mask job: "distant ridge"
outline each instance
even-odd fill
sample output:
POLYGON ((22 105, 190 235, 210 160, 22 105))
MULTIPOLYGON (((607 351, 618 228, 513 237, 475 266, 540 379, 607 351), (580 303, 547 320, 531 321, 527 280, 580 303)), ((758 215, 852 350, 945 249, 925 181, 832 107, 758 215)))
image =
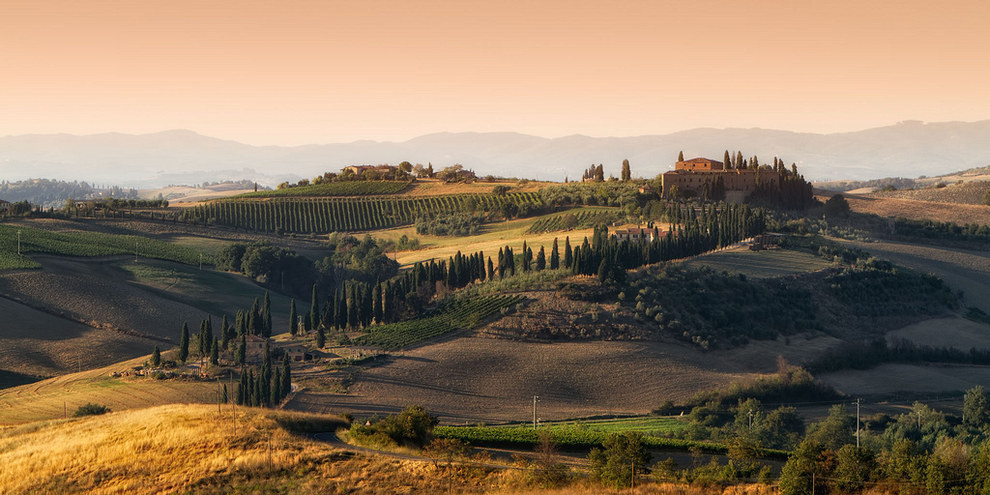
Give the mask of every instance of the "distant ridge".
POLYGON ((847 133, 820 134, 761 129, 692 129, 669 134, 629 137, 594 137, 574 135, 551 139, 510 132, 435 133, 400 142, 359 141, 348 143, 291 146, 256 146, 205 136, 185 129, 138 135, 109 133, 80 136, 64 134, 0 136, 0 180, 47 178, 85 181, 129 187, 158 187, 170 184, 192 184, 207 181, 250 179, 269 185, 306 178, 354 164, 398 163, 403 160, 442 167, 460 163, 482 175, 554 180, 577 177, 590 164, 604 163, 606 174, 618 176, 621 160, 630 159, 634 176, 652 177, 671 168, 679 151, 688 156, 705 156, 720 160, 725 149, 758 156, 761 162, 770 162, 775 155, 789 163, 796 162, 801 172, 813 180, 864 180, 893 176, 937 175, 990 164, 990 121, 927 123, 911 120, 888 126, 847 133))

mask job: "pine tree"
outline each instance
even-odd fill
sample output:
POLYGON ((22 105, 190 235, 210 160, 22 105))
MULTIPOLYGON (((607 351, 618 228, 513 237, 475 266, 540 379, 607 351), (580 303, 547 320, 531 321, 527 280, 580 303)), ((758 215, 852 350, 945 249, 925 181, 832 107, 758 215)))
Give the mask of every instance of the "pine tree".
POLYGON ((296 305, 293 297, 290 301, 289 322, 289 333, 293 336, 297 335, 298 329, 298 317, 296 309, 296 305))
POLYGON ((179 361, 184 362, 188 359, 189 355, 189 333, 188 324, 184 322, 182 328, 179 350, 179 356, 178 354, 179 361))
POLYGON ((161 366, 161 355, 159 347, 156 345, 153 352, 151 359, 151 366, 154 368, 161 366))
POLYGON ((622 163, 621 180, 623 181, 627 181, 631 180, 631 172, 629 163, 628 159, 624 159, 622 163))

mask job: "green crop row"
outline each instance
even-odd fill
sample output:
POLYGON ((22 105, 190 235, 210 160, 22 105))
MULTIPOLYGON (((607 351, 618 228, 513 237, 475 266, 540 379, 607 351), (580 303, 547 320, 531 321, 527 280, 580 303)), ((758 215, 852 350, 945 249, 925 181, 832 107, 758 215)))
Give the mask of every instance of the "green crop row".
MULTIPOLYGON (((613 433, 574 427, 542 427, 538 430, 528 426, 439 426, 434 428, 433 434, 437 437, 461 440, 470 444, 501 447, 533 447, 539 442, 539 431, 547 431, 553 440, 562 448, 585 449, 602 446, 606 438, 613 433)), ((644 435, 641 440, 649 448, 687 451, 692 448, 699 448, 703 452, 711 454, 724 454, 728 452, 727 446, 717 443, 644 435)), ((789 454, 785 451, 769 449, 763 449, 761 455, 766 458, 785 459, 789 454)))
POLYGON ((364 345, 378 346, 388 350, 396 350, 456 330, 473 328, 481 322, 501 310, 519 302, 522 298, 518 296, 490 296, 469 300, 461 300, 437 309, 431 315, 413 320, 373 327, 369 333, 357 339, 357 344, 364 345))
POLYGON ((298 197, 322 197, 345 196, 371 196, 397 194, 409 187, 410 181, 376 181, 354 180, 356 181, 333 182, 264 191, 259 191, 236 196, 240 198, 298 197))
POLYGON ((434 216, 440 213, 483 210, 494 211, 507 204, 519 206, 541 206, 542 202, 536 193, 511 193, 502 196, 474 194, 420 197, 316 198, 279 198, 267 200, 239 200, 235 199, 219 200, 184 210, 182 220, 209 224, 222 225, 264 232, 318 234, 340 231, 358 231, 393 227, 413 224, 418 216, 434 216))
POLYGON ((139 236, 108 234, 92 232, 54 232, 32 228, 7 225, 0 225, 0 269, 33 268, 39 266, 26 256, 33 253, 85 257, 120 255, 136 255, 143 257, 167 260, 188 264, 197 264, 200 260, 200 253, 189 248, 139 236), (20 232, 20 247, 22 256, 17 256, 18 232, 20 232))

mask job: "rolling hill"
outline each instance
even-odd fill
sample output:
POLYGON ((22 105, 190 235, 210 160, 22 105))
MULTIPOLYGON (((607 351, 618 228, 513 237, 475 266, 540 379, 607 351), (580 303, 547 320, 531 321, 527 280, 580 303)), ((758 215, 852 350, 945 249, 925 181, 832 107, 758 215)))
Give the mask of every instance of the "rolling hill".
POLYGON ((360 141, 340 144, 317 144, 293 147, 255 146, 203 136, 190 131, 176 130, 144 135, 130 135, 115 133, 82 136, 66 135, 25 135, 0 137, 0 164, 6 180, 57 177, 134 187, 162 187, 169 184, 189 184, 207 181, 248 179, 272 186, 285 180, 294 181, 355 164, 396 163, 406 160, 442 167, 460 163, 482 175, 495 174, 503 176, 556 180, 578 177, 590 163, 605 163, 607 174, 618 175, 620 161, 629 158, 636 176, 650 177, 670 169, 679 150, 690 156, 708 156, 719 159, 727 148, 758 156, 766 163, 774 156, 796 163, 808 179, 867 179, 898 175, 905 169, 919 175, 934 175, 990 164, 990 149, 986 145, 990 132, 990 121, 929 123, 909 121, 890 126, 845 133, 819 134, 760 129, 693 129, 665 135, 629 137, 593 137, 577 135, 551 139, 515 133, 437 133, 401 142, 360 141))

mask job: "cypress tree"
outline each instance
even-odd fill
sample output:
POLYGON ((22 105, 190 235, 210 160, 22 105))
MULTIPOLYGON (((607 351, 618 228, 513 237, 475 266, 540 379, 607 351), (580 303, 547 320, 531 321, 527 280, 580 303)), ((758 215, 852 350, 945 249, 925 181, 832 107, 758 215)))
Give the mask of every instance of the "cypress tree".
POLYGON ((213 339, 210 352, 210 364, 216 366, 219 364, 218 357, 219 359, 219 344, 217 340, 213 339))
POLYGON ((377 324, 382 324, 384 316, 382 286, 380 281, 375 284, 375 285, 371 295, 372 299, 372 317, 377 324))
POLYGON ((487 277, 488 279, 492 279, 495 275, 495 273, 493 261, 491 257, 488 257, 487 266, 487 277))
POLYGON ((347 325, 351 328, 357 328, 359 323, 359 301, 353 284, 348 291, 347 298, 347 325))
POLYGON ((529 271, 531 269, 530 262, 531 257, 527 254, 529 251, 525 239, 522 248, 523 259, 522 262, 522 271, 525 272, 529 271))
POLYGON ((281 377, 282 381, 281 389, 283 393, 283 397, 288 395, 291 391, 291 368, 289 358, 287 354, 283 356, 281 377))
POLYGON ((732 168, 731 165, 730 156, 728 150, 725 150, 723 158, 724 169, 728 169, 732 168))
POLYGON ((560 261, 558 242, 557 238, 554 238, 550 255, 549 266, 550 269, 558 269, 560 261))
POLYGON ((317 329, 316 334, 316 343, 317 347, 321 349, 325 347, 326 341, 325 332, 322 326, 317 329))
POLYGON ((263 329, 262 334, 265 338, 269 338, 272 333, 271 301, 269 291, 265 291, 263 306, 262 308, 263 316, 262 320, 263 324, 263 329))
POLYGON ((156 368, 161 366, 161 355, 159 347, 156 345, 153 352, 151 359, 151 363, 152 367, 156 368))
POLYGON ((546 257, 543 245, 541 245, 540 249, 537 255, 536 260, 535 266, 536 270, 544 270, 546 267, 546 257))
POLYGON ((318 315, 319 317, 319 306, 317 296, 317 287, 315 283, 312 288, 311 301, 311 306, 309 314, 309 322, 310 320, 309 328, 315 329, 319 324, 318 315))
POLYGON ((565 239, 564 262, 564 268, 571 268, 573 261, 572 249, 569 240, 569 235, 565 239))
POLYGON ((252 335, 258 335, 260 332, 260 304, 259 299, 256 297, 249 312, 248 319, 248 329, 252 335))
POLYGON ((627 181, 631 180, 631 174, 630 165, 628 159, 624 159, 622 162, 621 181, 627 181))
POLYGON ((289 322, 289 333, 293 336, 297 335, 298 329, 298 317, 296 309, 296 305, 293 297, 290 301, 289 322))
POLYGON ((184 322, 182 328, 179 350, 179 356, 178 354, 179 361, 184 362, 188 359, 189 353, 189 335, 188 324, 184 322))
POLYGON ((677 161, 679 162, 683 162, 684 160, 684 158, 683 151, 680 151, 678 155, 677 161))
POLYGON ((243 365, 246 361, 246 335, 242 334, 239 344, 236 351, 235 364, 243 365))
POLYGON ((226 314, 222 315, 221 328, 221 349, 226 350, 229 348, 229 342, 232 337, 231 334, 231 330, 226 314))

